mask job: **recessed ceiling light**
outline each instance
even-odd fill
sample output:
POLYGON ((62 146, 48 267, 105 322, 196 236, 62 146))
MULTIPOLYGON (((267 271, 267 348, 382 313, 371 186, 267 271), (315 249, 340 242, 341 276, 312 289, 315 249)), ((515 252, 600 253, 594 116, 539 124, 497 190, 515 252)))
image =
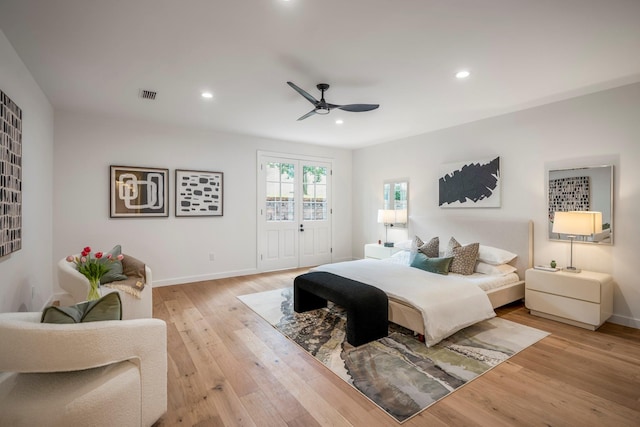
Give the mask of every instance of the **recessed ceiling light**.
POLYGON ((213 94, 210 92, 203 92, 201 95, 202 97, 206 99, 210 99, 213 98, 213 94))
POLYGON ((338 125, 340 125, 344 123, 345 122, 341 119, 338 119, 334 122, 338 125))
POLYGON ((466 70, 462 70, 462 71, 457 72, 455 76, 459 79, 464 79, 470 76, 470 72, 466 70))

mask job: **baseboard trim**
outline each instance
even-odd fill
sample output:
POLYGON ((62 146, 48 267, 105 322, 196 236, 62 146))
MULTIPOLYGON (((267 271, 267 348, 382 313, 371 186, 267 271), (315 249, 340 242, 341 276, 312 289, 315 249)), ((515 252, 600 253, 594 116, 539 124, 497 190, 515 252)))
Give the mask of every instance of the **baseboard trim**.
POLYGON ((253 268, 252 269, 238 270, 192 276, 187 276, 161 280, 153 280, 152 287, 161 287, 182 284, 227 278, 232 277, 250 275, 260 273, 257 269, 253 268))
POLYGON ((636 329, 640 329, 640 319, 637 319, 620 315, 614 314, 606 321, 620 325, 625 326, 631 327, 636 329))

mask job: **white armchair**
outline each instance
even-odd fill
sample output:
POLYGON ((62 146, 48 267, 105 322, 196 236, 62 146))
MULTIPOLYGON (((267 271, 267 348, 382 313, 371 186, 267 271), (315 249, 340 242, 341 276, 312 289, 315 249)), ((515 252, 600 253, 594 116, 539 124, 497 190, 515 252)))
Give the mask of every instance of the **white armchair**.
MULTIPOLYGON (((151 318, 153 309, 152 294, 152 271, 146 264, 144 267, 144 277, 145 286, 141 293, 140 297, 135 296, 125 292, 105 286, 100 287, 102 295, 112 292, 119 292, 121 297, 123 314, 123 320, 146 318, 151 318)), ((59 286, 70 295, 73 304, 87 300, 90 287, 88 279, 76 269, 74 264, 63 259, 58 262, 58 278, 59 286)), ((140 262, 134 258, 126 255, 122 261, 124 271, 127 271, 126 264, 131 261, 140 262)))
POLYGON ((144 319, 116 321, 104 321, 74 324, 40 324, 41 313, 0 313, 0 421, 1 426, 150 426, 167 411, 167 339, 165 322, 159 319, 144 319))

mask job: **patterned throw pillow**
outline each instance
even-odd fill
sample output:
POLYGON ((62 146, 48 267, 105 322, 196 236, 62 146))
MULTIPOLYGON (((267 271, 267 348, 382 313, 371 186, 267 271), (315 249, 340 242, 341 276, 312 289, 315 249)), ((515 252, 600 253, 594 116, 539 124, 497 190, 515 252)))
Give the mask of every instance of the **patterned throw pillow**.
MULTIPOLYGON (((434 237, 428 242, 418 246, 418 251, 430 258, 437 258, 439 255, 439 237, 434 237)), ((416 239, 420 240, 416 235, 416 239)))
POLYGON ((450 272, 466 275, 473 274, 479 250, 479 243, 472 243, 465 246, 461 246, 454 237, 451 237, 445 252, 445 257, 453 257, 450 267, 450 272))

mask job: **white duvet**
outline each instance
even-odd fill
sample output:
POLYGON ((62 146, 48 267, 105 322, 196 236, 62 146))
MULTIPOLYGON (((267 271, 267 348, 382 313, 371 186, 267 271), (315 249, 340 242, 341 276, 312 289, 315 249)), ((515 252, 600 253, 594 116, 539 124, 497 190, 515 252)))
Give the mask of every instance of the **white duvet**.
POLYGON ((442 275, 431 273, 412 267, 370 259, 359 260, 323 265, 313 268, 312 271, 324 271, 374 286, 384 291, 388 296, 406 303, 414 307, 422 313, 427 347, 433 345, 461 329, 481 321, 496 316, 486 292, 457 275, 442 275))

